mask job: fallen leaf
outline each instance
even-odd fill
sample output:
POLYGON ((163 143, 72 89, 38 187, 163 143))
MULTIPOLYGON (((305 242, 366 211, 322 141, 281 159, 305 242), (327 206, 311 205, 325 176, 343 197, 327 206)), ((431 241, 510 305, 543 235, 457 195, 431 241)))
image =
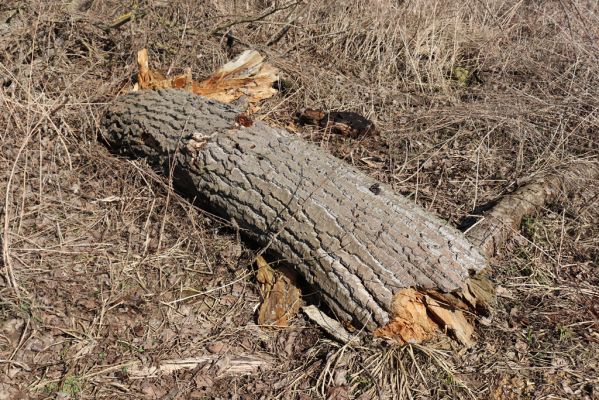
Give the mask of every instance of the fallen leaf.
POLYGON ((194 382, 198 390, 202 391, 204 395, 212 388, 213 384, 213 379, 206 373, 198 373, 194 378, 194 382))
POLYGON ((230 350, 230 346, 223 342, 213 342, 207 346, 208 351, 213 354, 222 354, 230 350))
POLYGON ((471 75, 471 73, 468 69, 461 67, 458 66, 453 68, 452 73, 452 77, 462 86, 467 86, 469 80, 471 75))
POLYGON ((333 387, 329 387, 327 390, 327 398, 330 400, 346 400, 350 399, 348 389, 346 386, 335 386, 333 387))

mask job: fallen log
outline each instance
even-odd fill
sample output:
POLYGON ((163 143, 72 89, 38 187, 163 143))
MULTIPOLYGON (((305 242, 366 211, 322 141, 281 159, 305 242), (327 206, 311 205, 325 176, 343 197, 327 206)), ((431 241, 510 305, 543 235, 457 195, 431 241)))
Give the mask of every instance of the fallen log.
POLYGON ((393 190, 315 146, 299 139, 287 131, 270 127, 263 123, 239 124, 235 122, 239 112, 232 107, 182 91, 159 90, 137 92, 121 97, 109 110, 103 124, 103 137, 116 152, 141 157, 173 177, 173 183, 178 189, 224 217, 235 221, 247 236, 290 264, 314 287, 337 317, 373 331, 392 322, 399 299, 407 288, 444 293, 458 292, 471 275, 486 267, 485 257, 462 233, 402 196, 394 194, 393 190))
MULTIPOLYGON (((568 196, 592 184, 599 179, 599 168, 596 162, 579 160, 557 170, 549 171, 534 178, 511 193, 502 196, 492 208, 466 230, 465 234, 469 241, 478 247, 484 256, 489 260, 496 255, 508 239, 518 232, 524 218, 538 212, 542 207, 555 201, 561 196, 568 196)), ((484 272, 467 279, 462 290, 456 293, 457 296, 467 302, 470 307, 487 313, 490 305, 494 300, 494 287, 484 272)))
POLYGON ((502 197, 492 209, 466 231, 466 235, 471 242, 479 247, 484 255, 489 258, 495 255, 504 242, 518 230, 524 218, 534 213, 546 204, 553 202, 562 194, 568 195, 580 190, 599 178, 599 169, 595 163, 591 162, 578 161, 567 166, 558 171, 552 171, 537 177, 527 184, 522 186, 515 191, 502 197))

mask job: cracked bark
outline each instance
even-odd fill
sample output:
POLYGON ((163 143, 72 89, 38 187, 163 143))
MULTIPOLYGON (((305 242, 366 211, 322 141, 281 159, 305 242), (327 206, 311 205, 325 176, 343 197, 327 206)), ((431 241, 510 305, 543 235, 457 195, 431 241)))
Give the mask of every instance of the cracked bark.
POLYGON ((450 292, 459 290, 470 275, 487 266, 484 256, 460 232, 407 199, 394 193, 390 187, 380 184, 376 193, 370 190, 377 181, 309 143, 300 140, 291 133, 257 122, 248 128, 234 123, 239 111, 229 106, 181 91, 159 90, 137 92, 121 97, 109 110, 103 124, 103 137, 113 149, 124 154, 147 158, 150 164, 172 174, 176 188, 226 218, 234 220, 249 237, 292 265, 307 282, 319 290, 325 302, 337 316, 373 330, 388 323, 393 315, 393 297, 403 289, 410 287, 450 292))

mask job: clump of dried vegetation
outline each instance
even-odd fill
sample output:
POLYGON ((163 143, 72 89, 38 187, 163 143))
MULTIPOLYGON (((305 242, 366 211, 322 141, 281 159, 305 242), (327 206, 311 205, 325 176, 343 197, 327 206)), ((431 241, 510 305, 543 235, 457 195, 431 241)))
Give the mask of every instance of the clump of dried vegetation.
POLYGON ((291 126, 294 112, 304 107, 357 111, 374 120, 382 134, 355 140, 298 128, 299 134, 373 175, 454 224, 538 174, 556 171, 579 159, 597 162, 599 122, 599 6, 595 0, 485 1, 362 0, 358 1, 134 1, 6 1, 0 4, 0 132, 2 276, 0 290, 0 398, 388 398, 597 398, 599 394, 599 279, 598 182, 580 182, 580 193, 562 199, 528 220, 492 263, 499 298, 491 316, 477 320, 478 344, 467 352, 446 341, 401 347, 375 342, 360 346, 338 346, 300 314, 286 330, 268 330, 255 325, 255 311, 260 299, 251 264, 252 254, 226 222, 202 212, 175 193, 142 162, 122 160, 110 155, 96 139, 104 107, 133 82, 136 51, 147 46, 158 69, 170 75, 190 66, 199 79, 246 48, 256 48, 282 71, 280 94, 262 104, 259 117, 273 124, 291 126), (192 368, 148 376, 139 368, 167 360, 196 359, 192 368), (242 358, 255 357, 259 365, 250 376, 234 373, 242 358))

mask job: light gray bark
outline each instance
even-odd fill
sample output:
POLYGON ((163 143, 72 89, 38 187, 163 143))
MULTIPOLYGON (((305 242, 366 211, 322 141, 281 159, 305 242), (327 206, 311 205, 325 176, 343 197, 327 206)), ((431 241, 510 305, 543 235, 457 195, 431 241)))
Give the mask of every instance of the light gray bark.
POLYGON ((577 161, 558 171, 553 171, 537 178, 508 195, 503 196, 498 203, 467 231, 466 235, 471 242, 476 245, 487 258, 493 257, 505 242, 513 233, 518 231, 524 218, 535 213, 544 206, 558 199, 560 195, 568 195, 582 190, 587 186, 595 184, 599 176, 599 169, 596 163, 591 162, 577 161))
POLYGON ((251 127, 237 126, 234 121, 238 113, 234 108, 182 91, 161 90, 137 92, 121 97, 110 109, 104 121, 103 135, 111 147, 125 154, 143 157, 166 172, 173 165, 174 183, 178 189, 227 218, 234 219, 248 236, 294 266, 307 282, 317 288, 328 305, 338 316, 373 329, 389 322, 393 297, 400 289, 408 287, 435 289, 445 292, 458 291, 471 273, 479 271, 487 265, 484 257, 460 232, 386 186, 315 146, 299 139, 289 132, 256 121, 251 127), (376 183, 381 190, 371 190, 376 183))

